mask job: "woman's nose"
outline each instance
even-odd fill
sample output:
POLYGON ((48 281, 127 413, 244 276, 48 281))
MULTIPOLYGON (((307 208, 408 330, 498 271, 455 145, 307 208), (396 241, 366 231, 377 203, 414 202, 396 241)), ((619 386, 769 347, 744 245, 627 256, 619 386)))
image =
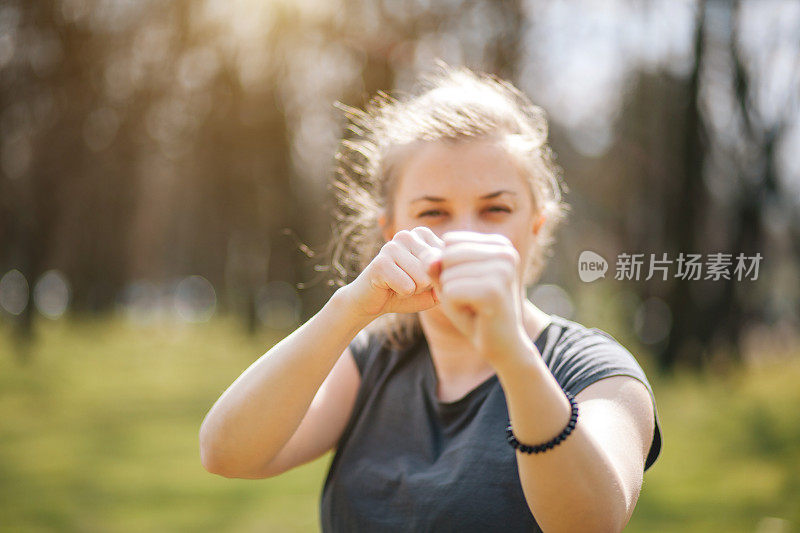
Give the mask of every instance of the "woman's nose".
POLYGON ((462 216, 464 217, 454 218, 452 223, 448 229, 448 231, 468 231, 479 232, 481 231, 480 226, 475 218, 471 216, 462 216))

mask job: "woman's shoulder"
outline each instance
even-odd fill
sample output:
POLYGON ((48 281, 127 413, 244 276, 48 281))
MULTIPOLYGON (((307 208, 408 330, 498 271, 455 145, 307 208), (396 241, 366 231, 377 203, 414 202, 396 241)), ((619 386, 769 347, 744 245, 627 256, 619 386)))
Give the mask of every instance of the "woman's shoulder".
POLYGON ((595 327, 587 326, 581 323, 559 315, 551 314, 551 321, 559 330, 559 341, 562 343, 576 341, 589 338, 598 341, 614 343, 621 345, 618 340, 605 330, 595 327))
POLYGON ((556 326, 549 334, 543 356, 554 375, 565 389, 575 394, 596 380, 613 375, 627 375, 640 379, 650 390, 650 385, 638 360, 625 346, 612 335, 603 329, 587 326, 576 321, 556 315, 551 315, 552 325, 556 326))
POLYGON ((633 356, 617 338, 607 331, 594 326, 588 326, 576 321, 557 315, 550 315, 555 331, 550 332, 550 338, 559 352, 576 354, 581 351, 594 347, 619 350, 633 356))
POLYGON ((559 333, 554 336, 552 350, 549 354, 548 366, 562 388, 576 394, 596 381, 607 377, 620 375, 633 377, 643 383, 651 398, 655 420, 655 425, 653 438, 645 465, 645 470, 649 469, 661 452, 662 440, 659 417, 654 392, 650 383, 636 357, 612 335, 603 329, 587 326, 562 317, 553 317, 559 333))

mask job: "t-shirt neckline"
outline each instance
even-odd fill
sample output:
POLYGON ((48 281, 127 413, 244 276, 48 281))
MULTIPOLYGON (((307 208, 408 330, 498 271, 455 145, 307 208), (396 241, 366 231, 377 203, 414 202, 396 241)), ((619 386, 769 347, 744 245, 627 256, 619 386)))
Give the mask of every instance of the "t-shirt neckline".
MULTIPOLYGON (((437 390, 438 388, 438 378, 427 341, 423 333, 420 338, 422 354, 425 361, 425 384, 426 391, 435 402, 438 407, 443 410, 448 410, 457 409, 468 402, 476 396, 487 390, 497 382, 499 378, 496 372, 494 373, 461 397, 452 401, 443 401, 438 398, 437 390)), ((550 314, 550 320, 540 332, 534 343, 539 350, 541 341, 554 324, 559 323, 557 315, 550 314)))

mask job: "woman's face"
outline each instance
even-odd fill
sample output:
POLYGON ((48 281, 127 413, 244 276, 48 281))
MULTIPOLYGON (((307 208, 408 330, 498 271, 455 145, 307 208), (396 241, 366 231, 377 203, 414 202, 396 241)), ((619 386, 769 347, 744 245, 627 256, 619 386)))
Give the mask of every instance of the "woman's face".
MULTIPOLYGON (((508 238, 519 252, 521 258, 527 258, 540 224, 540 219, 535 212, 530 188, 512 156, 494 140, 471 140, 459 142, 439 142, 420 143, 420 147, 407 156, 399 170, 393 204, 393 220, 384 227, 384 238, 389 241, 397 231, 422 226, 430 227, 440 238, 446 232, 458 230, 500 234, 508 238)), ((523 260, 520 265, 520 277, 525 266, 523 260)))

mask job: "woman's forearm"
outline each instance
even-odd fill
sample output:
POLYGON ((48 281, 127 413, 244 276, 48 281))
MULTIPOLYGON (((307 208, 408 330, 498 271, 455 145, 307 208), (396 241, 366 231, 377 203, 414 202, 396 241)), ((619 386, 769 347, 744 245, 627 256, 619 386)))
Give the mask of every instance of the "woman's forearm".
MULTIPOLYGON (((530 507, 544 531, 619 531, 624 524, 625 504, 620 478, 609 458, 582 425, 579 417, 576 427, 569 437, 557 446, 545 453, 533 454, 517 453, 518 469, 523 490, 530 507)), ((571 407, 560 386, 548 369, 533 343, 519 347, 519 352, 496 370, 506 396, 509 414, 515 435, 520 442, 530 444, 546 442, 559 434, 570 419, 571 407)))
POLYGON ((288 441, 301 422, 319 388, 346 347, 369 320, 353 312, 340 288, 318 313, 253 363, 220 397, 205 417, 200 430, 200 445, 202 462, 209 471, 235 476, 255 471, 267 464, 288 441))

